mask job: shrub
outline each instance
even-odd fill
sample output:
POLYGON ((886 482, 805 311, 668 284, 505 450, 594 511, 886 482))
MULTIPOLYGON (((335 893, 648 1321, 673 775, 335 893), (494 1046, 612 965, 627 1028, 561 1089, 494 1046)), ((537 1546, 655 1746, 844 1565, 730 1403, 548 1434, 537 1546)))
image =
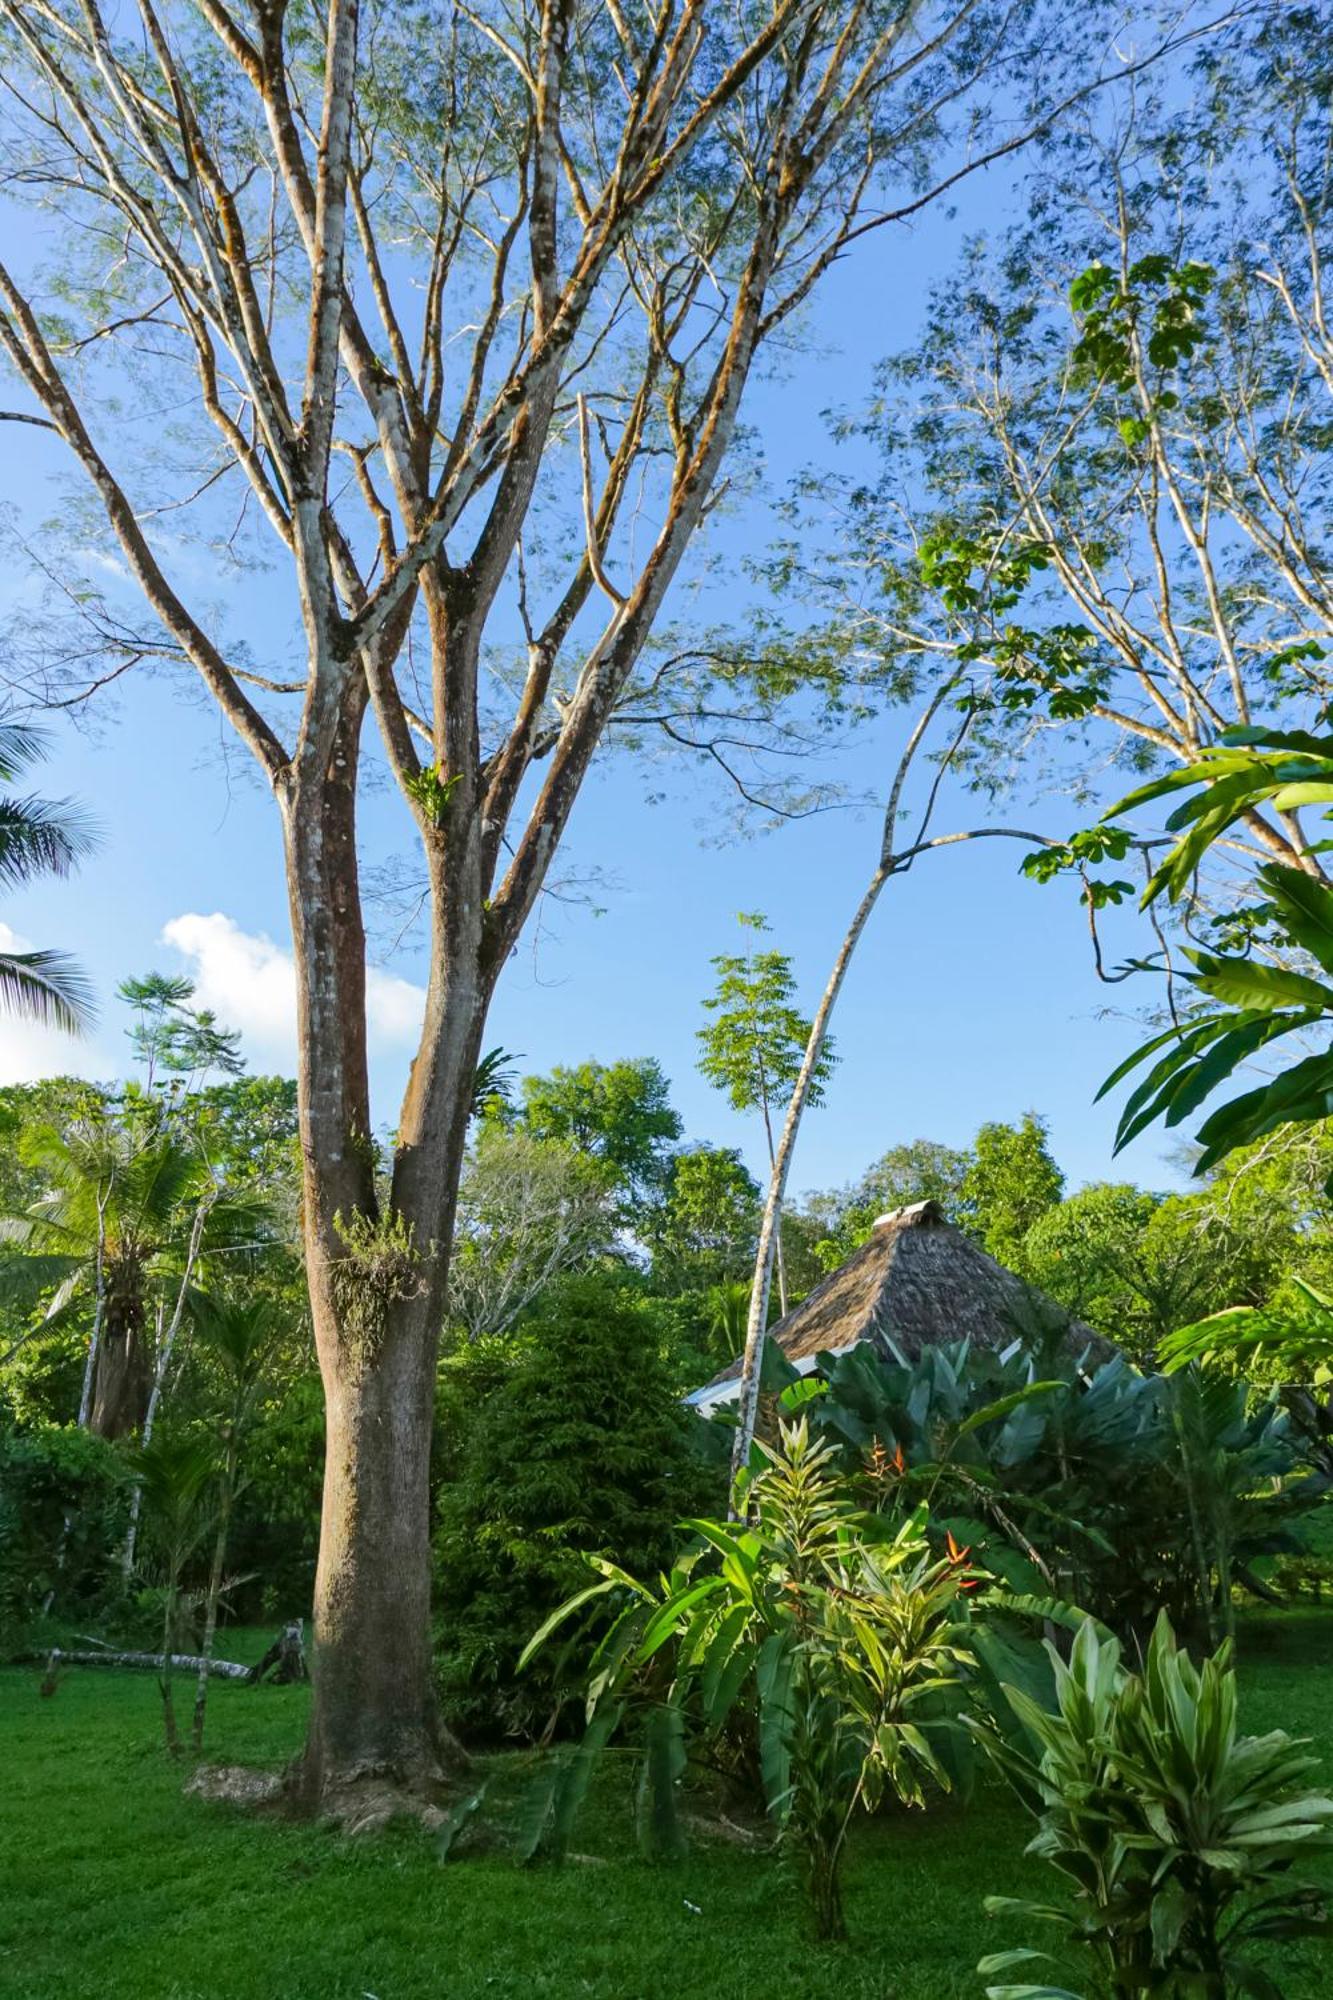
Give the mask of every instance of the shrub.
POLYGON ((652 1304, 609 1277, 566 1280, 527 1321, 515 1343, 487 1343, 447 1365, 444 1402, 445 1480, 437 1503, 438 1679, 445 1716, 466 1734, 531 1736, 550 1726, 566 1694, 577 1684, 585 1655, 546 1657, 538 1671, 518 1677, 517 1661, 530 1632, 585 1579, 587 1556, 598 1555, 648 1573, 670 1561, 676 1521, 704 1502, 712 1480, 691 1438, 699 1420, 681 1408, 660 1349, 652 1304))
MULTIPOLYGON (((1079 1632, 1068 1666, 1050 1649, 1056 1680, 1056 1712, 1048 1713, 1019 1689, 1006 1690, 1031 1747, 978 1730, 1039 1824, 1027 1851, 1050 1862, 1073 1893, 1059 1906, 989 1897, 989 1912, 1028 1916, 1061 1931, 1092 1978, 1091 1994, 1111 2000, 1167 1994, 1181 2000, 1223 2000, 1242 1994, 1281 2000, 1280 1989, 1252 1953, 1277 1938, 1329 1928, 1319 1892, 1292 1879, 1292 1864, 1314 1849, 1333 1845, 1333 1798, 1306 1788, 1315 1760, 1281 1730, 1259 1738, 1238 1735, 1236 1682, 1227 1643, 1198 1669, 1180 1652, 1164 1613, 1155 1628, 1142 1677, 1122 1670, 1119 1644, 1088 1621, 1079 1632)), ((1027 1983, 1036 1966, 1064 1965, 1039 1949, 1022 1948, 991 1955, 977 1969, 986 1977, 1022 1968, 1023 1984, 988 1986, 989 2000, 1040 2000, 1043 1995, 1078 2000, 1067 1988, 1027 1983)))
POLYGON ((1049 1592, 1082 1606, 1118 1631, 1148 1636, 1159 1609, 1167 1608, 1179 1626, 1198 1625, 1211 1642, 1230 1617, 1231 1581, 1258 1557, 1298 1548, 1292 1524, 1320 1501, 1322 1488, 1300 1469, 1288 1415, 1272 1398, 1252 1404, 1246 1385, 1189 1370, 1171 1379, 1141 1373, 1117 1356, 1086 1378, 1053 1342, 1038 1359, 1018 1343, 1003 1355, 967 1345, 927 1347, 913 1364, 882 1356, 866 1343, 821 1363, 825 1392, 810 1407, 812 1424, 839 1443, 847 1468, 864 1468, 875 1505, 898 1515, 926 1500, 933 1517, 1024 1590, 1049 1592))
POLYGON ((749 1764, 758 1774, 767 1811, 804 1880, 817 1933, 827 1940, 844 1934, 840 1870, 853 1817, 887 1800, 922 1807, 929 1787, 948 1791, 957 1767, 957 1713, 966 1701, 991 1706, 996 1645, 1010 1675, 1025 1669, 1029 1647, 1006 1613, 1074 1620, 1054 1601, 1017 1599, 993 1588, 973 1614, 969 1595, 985 1582, 954 1543, 932 1545, 924 1506, 894 1525, 863 1509, 829 1442, 812 1442, 805 1418, 781 1423, 777 1447, 761 1442, 735 1493, 741 1521, 695 1520, 693 1541, 666 1576, 648 1583, 594 1560, 602 1579, 572 1597, 531 1640, 528 1657, 592 1606, 613 1605, 616 1615, 590 1662, 587 1735, 548 1786, 528 1855, 562 1856, 596 1754, 625 1720, 641 1724, 640 1839, 650 1855, 672 1854, 680 1845, 673 1793, 692 1749, 715 1768, 749 1764))
POLYGON ((43 1424, 21 1429, 0 1424, 0 1650, 20 1647, 35 1622, 47 1614, 62 1620, 100 1610, 120 1585, 114 1557, 126 1529, 126 1496, 120 1457, 111 1445, 76 1427, 43 1424))

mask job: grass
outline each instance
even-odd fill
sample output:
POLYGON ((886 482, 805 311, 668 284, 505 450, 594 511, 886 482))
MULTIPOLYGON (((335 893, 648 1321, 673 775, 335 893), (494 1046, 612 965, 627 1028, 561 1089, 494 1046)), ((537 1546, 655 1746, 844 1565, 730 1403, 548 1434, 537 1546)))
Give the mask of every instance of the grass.
MULTIPOLYGON (((796 1890, 775 1862, 711 1842, 671 1867, 653 1867, 635 1857, 627 1805, 606 1793, 594 1799, 575 1836, 585 1856, 562 1870, 521 1870, 500 1855, 439 1864, 431 1839, 412 1827, 351 1841, 322 1828, 263 1820, 181 1795, 182 1773, 163 1754, 156 1689, 151 1675, 70 1670, 52 1699, 40 1699, 34 1670, 0 1671, 0 1995, 5 2000, 484 2000, 575 2000, 946 2000, 983 1993, 973 1968, 981 1953, 1028 1939, 983 1917, 982 1894, 1043 1892, 1043 1871, 1021 1855, 1027 1826, 1002 1794, 985 1790, 966 1810, 953 1804, 864 1826, 848 1869, 849 1944, 813 1947, 796 1890)), ((1316 1739, 1333 1783, 1332 1614, 1312 1610, 1250 1620, 1243 1641, 1243 1726, 1256 1732, 1279 1726, 1316 1739)), ((212 1684, 208 1753, 214 1762, 280 1764, 301 1740, 306 1691, 212 1684)), ((1273 1960, 1289 2000, 1323 2000, 1333 1984, 1322 1946, 1302 1945, 1273 1960)), ((523 1760, 497 1760, 495 1790, 513 1800, 523 1760)))

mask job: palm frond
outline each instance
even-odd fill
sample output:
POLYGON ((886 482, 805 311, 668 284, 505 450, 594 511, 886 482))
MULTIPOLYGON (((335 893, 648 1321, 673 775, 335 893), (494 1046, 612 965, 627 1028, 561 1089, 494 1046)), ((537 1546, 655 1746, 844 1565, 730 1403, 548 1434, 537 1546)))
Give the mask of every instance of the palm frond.
POLYGON ((22 953, 0 952, 0 1010, 76 1036, 87 1033, 97 1016, 92 989, 86 975, 69 955, 51 950, 22 953))
POLYGON ((7 718, 0 720, 0 781, 13 782, 21 772, 39 760, 44 753, 47 738, 45 732, 26 724, 7 718))
POLYGON ((52 801, 30 798, 0 798, 0 886, 14 887, 43 874, 67 875, 97 844, 93 822, 68 800, 52 801))

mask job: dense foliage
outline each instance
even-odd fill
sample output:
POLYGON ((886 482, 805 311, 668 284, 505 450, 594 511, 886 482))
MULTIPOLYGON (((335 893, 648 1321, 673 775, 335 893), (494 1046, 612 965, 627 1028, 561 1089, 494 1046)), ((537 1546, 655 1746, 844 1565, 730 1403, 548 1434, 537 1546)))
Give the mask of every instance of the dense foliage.
POLYGON ((437 1641, 438 1675, 445 1715, 459 1729, 492 1737, 536 1735, 556 1724, 561 1703, 577 1684, 583 1658, 545 1659, 539 1671, 519 1678, 516 1663, 530 1632, 581 1581, 588 1557, 596 1555, 648 1572, 671 1560, 675 1523, 717 1486, 693 1435, 700 1426, 679 1407, 651 1302, 612 1276, 588 1276, 556 1285, 526 1320, 511 1349, 489 1342, 459 1355, 445 1370, 443 1480, 437 1507, 435 1550, 441 1612, 437 1641))
POLYGON ((1163 1607, 1178 1625, 1210 1636, 1231 1621, 1232 1586, 1262 1556, 1299 1547, 1293 1527, 1322 1497, 1323 1483, 1303 1467, 1288 1416, 1275 1399, 1252 1401, 1245 1384, 1189 1371, 1172 1379, 1139 1373, 1121 1357, 1085 1361, 1062 1345, 1057 1339, 1019 1343, 1003 1355, 960 1347, 927 1349, 914 1365, 885 1357, 866 1345, 822 1362, 823 1393, 810 1406, 812 1424, 841 1448, 846 1469, 860 1479, 869 1502, 895 1519, 926 1503, 937 1525, 1019 1588, 1076 1602, 1122 1632, 1145 1637, 1163 1607))

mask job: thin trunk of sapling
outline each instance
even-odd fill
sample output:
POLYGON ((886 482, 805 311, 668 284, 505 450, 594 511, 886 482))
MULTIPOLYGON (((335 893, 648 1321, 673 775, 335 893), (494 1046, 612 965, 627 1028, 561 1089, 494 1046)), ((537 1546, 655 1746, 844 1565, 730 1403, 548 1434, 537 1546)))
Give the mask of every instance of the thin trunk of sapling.
POLYGON ((943 776, 966 736, 972 713, 970 707, 933 779, 917 837, 906 849, 895 853, 893 843, 904 786, 919 748, 944 702, 960 686, 960 673, 943 681, 917 719, 896 770, 883 817, 879 859, 843 937, 812 1023, 802 1064, 794 1086, 772 1168, 757 1248, 738 1399, 738 1414, 732 1454, 732 1482, 748 1462, 756 1424, 769 1301, 786 1187, 803 1114, 809 1101, 833 1012, 862 935, 889 877, 908 871, 919 854, 938 848, 989 837, 1015 838, 1034 845, 1054 845, 1047 836, 1015 828, 979 828, 927 838, 927 831, 943 776))
MULTIPOLYGON (((216 1189, 211 1191, 198 1205, 192 1224, 185 1263, 171 1319, 165 1333, 160 1330, 160 1312, 155 1369, 143 1426, 142 1445, 146 1449, 151 1442, 158 1409, 183 1316, 190 1285, 199 1254, 208 1214, 216 1197, 216 1189)), ((127 1584, 133 1572, 142 1499, 141 1486, 136 1482, 131 1495, 129 1523, 121 1559, 122 1572, 127 1584)))
POLYGON ((174 1550, 167 1589, 164 1615, 163 1642, 159 1676, 159 1685, 163 1707, 164 1730, 167 1748, 172 1757, 179 1757, 181 1748, 174 1707, 172 1679, 179 1582, 179 1556, 174 1550))
POLYGON ((77 1426, 82 1429, 88 1428, 92 1409, 94 1384, 104 1316, 105 1298, 106 1207, 110 1196, 110 1188, 104 1193, 99 1184, 97 1199, 94 1316, 83 1380, 77 1426))
POLYGON ((204 1626, 198 1667, 192 1723, 192 1749, 197 1756, 202 1750, 209 1682, 216 1631, 230 1520, 235 1489, 236 1457, 234 1447, 229 1446, 224 1472, 217 1529, 207 1589, 204 1626))

